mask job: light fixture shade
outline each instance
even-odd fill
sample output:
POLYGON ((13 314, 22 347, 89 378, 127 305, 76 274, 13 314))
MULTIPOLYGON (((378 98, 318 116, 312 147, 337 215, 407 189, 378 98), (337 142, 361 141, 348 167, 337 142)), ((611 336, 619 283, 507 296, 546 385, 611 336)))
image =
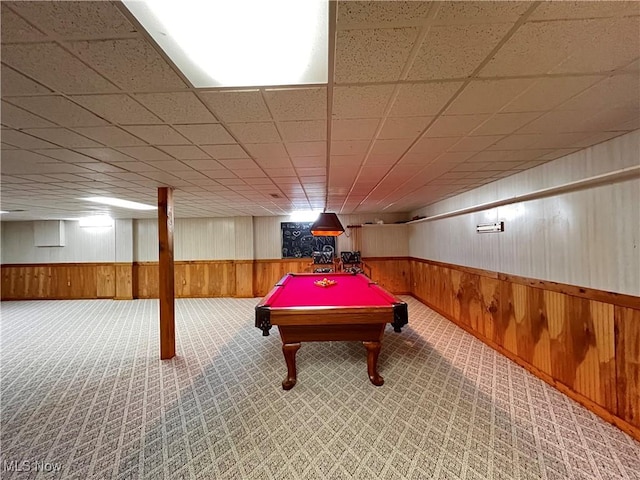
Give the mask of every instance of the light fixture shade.
POLYGON ((335 213, 321 213, 316 221, 312 225, 310 229, 313 236, 338 236, 344 232, 344 228, 335 213))

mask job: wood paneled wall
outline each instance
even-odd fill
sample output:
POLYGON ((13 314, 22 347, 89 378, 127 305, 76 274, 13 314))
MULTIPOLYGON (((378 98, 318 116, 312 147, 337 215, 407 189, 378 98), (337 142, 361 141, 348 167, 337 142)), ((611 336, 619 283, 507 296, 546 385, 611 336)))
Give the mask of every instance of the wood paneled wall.
POLYGON ((410 278, 411 272, 409 259, 406 257, 368 257, 363 260, 371 270, 371 278, 377 282, 383 288, 395 294, 411 294, 411 283, 410 278))
MULTIPOLYGON (((108 298, 122 299, 143 298, 158 298, 158 263, 154 262, 23 265, 2 265, 2 300, 108 298)), ((175 294, 178 298, 201 297, 260 297, 266 295, 281 277, 290 272, 309 272, 311 260, 306 259, 175 261, 175 294)), ((409 264, 408 258, 374 258, 365 260, 372 270, 372 278, 389 291, 398 294, 410 293, 409 264)))
POLYGON ((614 424, 640 439, 640 298, 530 279, 488 271, 417 259, 410 259, 412 292, 417 298, 488 344, 614 424))
POLYGON ((2 265, 1 294, 3 300, 24 299, 80 299, 114 297, 110 294, 113 284, 113 277, 112 264, 81 263, 81 264, 66 263, 62 264, 36 264, 2 265))

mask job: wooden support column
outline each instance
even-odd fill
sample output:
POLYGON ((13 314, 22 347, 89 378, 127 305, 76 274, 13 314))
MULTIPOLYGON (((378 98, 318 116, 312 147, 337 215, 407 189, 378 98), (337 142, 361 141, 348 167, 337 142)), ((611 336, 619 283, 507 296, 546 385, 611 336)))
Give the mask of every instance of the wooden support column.
POLYGON ((160 359, 172 359, 175 355, 175 315, 174 266, 173 243, 174 220, 173 189, 168 187, 158 187, 158 194, 159 271, 159 295, 160 329, 160 359))

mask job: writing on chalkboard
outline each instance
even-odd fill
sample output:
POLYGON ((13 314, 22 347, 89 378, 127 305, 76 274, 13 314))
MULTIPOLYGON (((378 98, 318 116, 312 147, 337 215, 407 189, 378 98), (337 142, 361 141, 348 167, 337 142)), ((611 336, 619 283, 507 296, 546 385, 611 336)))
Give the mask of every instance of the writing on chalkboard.
POLYGON ((311 258, 314 251, 330 252, 335 255, 335 237, 321 236, 313 236, 309 230, 313 222, 281 222, 282 244, 282 258, 311 258))

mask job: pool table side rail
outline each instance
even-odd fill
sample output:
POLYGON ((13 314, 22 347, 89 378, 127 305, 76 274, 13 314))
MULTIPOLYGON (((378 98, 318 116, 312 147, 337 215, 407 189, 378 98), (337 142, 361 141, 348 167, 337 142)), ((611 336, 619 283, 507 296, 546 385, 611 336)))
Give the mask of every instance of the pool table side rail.
POLYGON ((361 274, 342 274, 346 275, 360 275, 368 281, 368 285, 377 289, 381 295, 389 299, 391 305, 374 307, 365 305, 336 308, 332 306, 281 307, 275 308, 270 307, 272 300, 283 291, 283 287, 289 279, 295 276, 317 276, 317 274, 307 273, 288 273, 281 278, 255 308, 255 326, 261 329, 264 336, 269 336, 269 331, 272 325, 306 325, 313 324, 312 316, 317 315, 323 310, 332 310, 332 316, 323 316, 322 322, 326 324, 338 324, 345 323, 344 315, 350 316, 348 323, 356 324, 375 323, 392 323, 395 332, 401 332, 401 328, 408 323, 408 307, 406 303, 361 274))

